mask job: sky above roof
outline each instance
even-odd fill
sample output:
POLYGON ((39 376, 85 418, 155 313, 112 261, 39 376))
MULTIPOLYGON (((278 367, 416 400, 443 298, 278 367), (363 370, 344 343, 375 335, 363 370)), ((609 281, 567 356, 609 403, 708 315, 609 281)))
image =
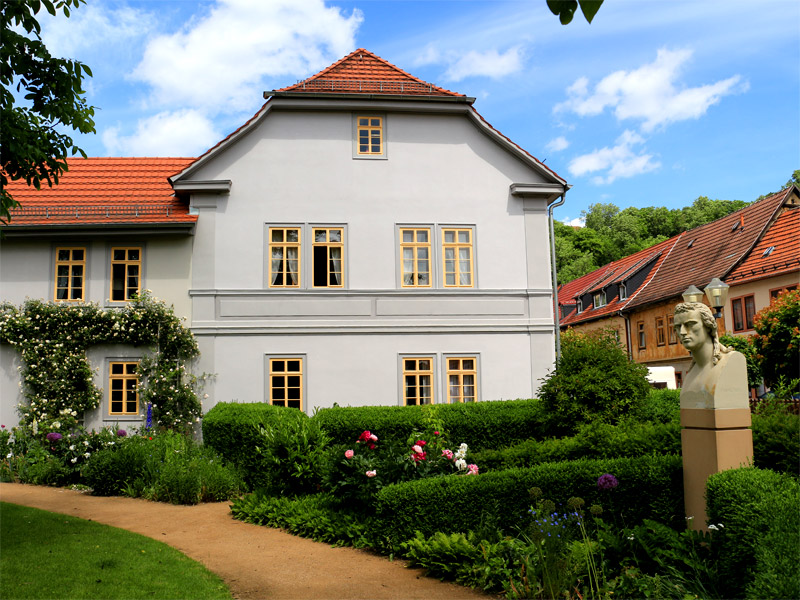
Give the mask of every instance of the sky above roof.
POLYGON ((44 40, 53 54, 78 59, 90 66, 94 75, 86 84, 88 102, 96 108, 96 135, 75 137, 89 156, 198 156, 241 125, 264 104, 262 92, 292 85, 362 47, 423 80, 478 99, 474 105, 488 122, 574 185, 555 217, 571 223, 594 203, 677 208, 691 204, 696 197, 749 200, 778 190, 800 166, 800 4, 794 0, 607 0, 590 26, 579 13, 571 24, 563 27, 542 0, 361 1, 285 0, 160 0, 138 1, 94 0, 73 11, 71 18, 40 16, 44 40))

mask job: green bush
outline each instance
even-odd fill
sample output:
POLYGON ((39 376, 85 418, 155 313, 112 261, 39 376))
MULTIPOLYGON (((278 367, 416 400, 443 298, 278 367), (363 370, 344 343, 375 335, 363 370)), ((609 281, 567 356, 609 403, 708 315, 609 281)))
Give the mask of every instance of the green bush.
POLYGON ((510 448, 498 450, 487 450, 473 454, 473 460, 481 466, 482 472, 519 467, 529 467, 537 464, 585 458, 597 458, 633 457, 654 454, 681 454, 680 424, 676 423, 666 423, 638 422, 626 419, 617 425, 598 422, 583 424, 574 436, 563 438, 550 438, 542 440, 528 440, 510 448))
POLYGON ((646 398, 634 415, 637 420, 659 423, 678 423, 680 420, 680 389, 651 389, 646 398))
POLYGON ((756 333, 750 338, 755 351, 755 356, 760 365, 765 383, 770 387, 779 383, 782 377, 791 381, 800 379, 800 313, 800 289, 780 294, 770 305, 756 313, 754 325, 756 333))
POLYGON ((384 520, 383 531, 395 545, 413 537, 418 529, 427 537, 437 532, 450 533, 471 531, 486 518, 493 519, 502 530, 511 531, 522 523, 531 504, 529 490, 537 486, 548 498, 561 498, 565 503, 571 496, 581 496, 589 504, 598 503, 626 522, 633 523, 648 518, 671 524, 683 525, 683 509, 682 461, 679 456, 650 456, 646 457, 548 463, 525 469, 512 469, 468 477, 440 477, 387 486, 377 494, 377 513, 384 520), (611 473, 619 480, 619 486, 613 490, 598 490, 597 479, 605 473, 611 473))
POLYGON ((544 413, 540 400, 495 401, 461 404, 448 404, 404 407, 390 406, 350 407, 337 407, 321 410, 313 417, 331 437, 334 443, 349 444, 364 430, 376 431, 383 438, 405 439, 415 431, 435 430, 437 425, 443 428, 450 440, 457 444, 465 441, 474 450, 509 446, 529 438, 544 436, 544 413))
POLYGON ((796 477, 800 474, 800 415, 787 411, 784 407, 776 405, 764 405, 752 415, 752 423, 754 454, 754 463, 756 467, 792 474, 796 477))
POLYGON ((266 425, 271 425, 279 422, 286 408, 275 407, 265 403, 217 403, 204 417, 202 427, 204 444, 216 451, 224 460, 236 465, 242 474, 248 486, 253 489, 270 485, 269 471, 270 465, 268 458, 254 449, 263 444, 259 428, 266 425))
POLYGON ((222 460, 209 448, 200 446, 186 436, 169 430, 154 436, 130 436, 93 454, 89 459, 84 469, 84 482, 92 488, 95 495, 125 495, 178 504, 194 504, 205 501, 218 501, 228 499, 240 493, 242 488, 241 479, 235 471, 223 464, 222 460))
POLYGON ((539 393, 548 417, 548 431, 552 434, 571 431, 580 423, 598 420, 614 423, 627 414, 637 412, 651 389, 646 377, 647 366, 630 361, 613 330, 602 330, 585 334, 569 330, 562 335, 561 355, 554 371, 544 378, 539 393))
POLYGON ((800 598, 800 571, 796 568, 800 561, 800 483, 792 476, 755 468, 741 468, 713 474, 707 482, 707 507, 709 523, 720 527, 715 540, 720 556, 718 567, 725 597, 770 598, 800 598))

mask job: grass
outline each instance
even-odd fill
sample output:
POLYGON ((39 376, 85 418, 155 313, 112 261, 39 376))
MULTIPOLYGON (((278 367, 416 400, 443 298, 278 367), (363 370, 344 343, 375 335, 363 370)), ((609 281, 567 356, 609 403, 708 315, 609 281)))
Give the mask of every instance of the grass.
POLYGON ((231 593, 220 578, 180 552, 162 543, 140 535, 90 521, 7 503, 0 503, 0 587, 3 600, 30 599, 151 599, 232 599, 231 593))

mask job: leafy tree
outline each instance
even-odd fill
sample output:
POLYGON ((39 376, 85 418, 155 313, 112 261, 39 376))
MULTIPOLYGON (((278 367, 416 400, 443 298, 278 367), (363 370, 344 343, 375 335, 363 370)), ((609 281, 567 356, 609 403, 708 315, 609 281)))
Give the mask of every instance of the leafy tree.
POLYGON ((587 21, 591 23, 603 2, 603 0, 547 0, 547 4, 552 13, 558 16, 562 25, 566 25, 571 22, 579 5, 587 21))
POLYGON ((561 356, 554 371, 544 378, 538 394, 545 408, 548 420, 548 430, 553 433, 573 431, 581 423, 597 420, 616 423, 625 415, 637 411, 649 393, 650 386, 647 380, 647 366, 630 361, 619 341, 615 329, 606 329, 585 333, 568 330, 562 336, 561 356))
POLYGON ((59 131, 65 126, 81 133, 94 133, 94 108, 87 105, 82 87, 83 76, 92 76, 89 67, 77 61, 52 56, 41 39, 41 28, 36 16, 42 8, 52 15, 62 12, 66 17, 70 17, 70 8, 76 8, 86 0, 7 0, 0 4, 0 33, 2 40, 0 51, 0 122, 2 126, 2 144, 0 150, 0 222, 10 220, 10 209, 20 204, 7 191, 8 180, 24 179, 27 184, 39 189, 44 181, 50 186, 57 184, 60 174, 67 169, 66 156, 78 154, 86 155, 69 136, 59 131), (25 105, 15 105, 15 91, 23 95, 25 105))
POLYGON ((758 312, 755 317, 754 327, 756 332, 752 339, 756 354, 756 358, 760 363, 765 383, 770 386, 777 386, 783 377, 791 381, 800 379, 800 289, 782 294, 767 307, 758 312))
POLYGON ((746 359, 748 383, 749 387, 756 387, 762 382, 763 378, 760 366, 760 362, 757 358, 755 349, 749 336, 737 336, 729 334, 725 334, 720 337, 720 342, 724 345, 743 354, 746 359))

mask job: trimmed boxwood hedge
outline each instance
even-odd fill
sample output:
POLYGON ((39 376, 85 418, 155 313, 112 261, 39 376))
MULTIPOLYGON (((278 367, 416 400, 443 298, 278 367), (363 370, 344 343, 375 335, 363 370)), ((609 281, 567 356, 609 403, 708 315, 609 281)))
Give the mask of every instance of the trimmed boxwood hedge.
POLYGON ((284 411, 300 411, 270 405, 266 403, 223 403, 215 405, 205 416, 202 424, 203 442, 212 448, 225 459, 239 468, 246 483, 252 489, 263 487, 269 484, 268 472, 269 468, 267 461, 255 448, 264 442, 259 434, 259 425, 278 424, 287 413, 284 411))
POLYGON ((553 462, 583 458, 612 458, 641 456, 651 454, 681 454, 681 436, 679 423, 661 423, 624 421, 617 426, 600 422, 583 425, 574 436, 564 438, 530 439, 511 447, 498 450, 486 450, 472 454, 472 459, 483 471, 532 466, 546 462, 553 462))
POLYGON ((719 551, 718 571, 724 597, 733 598, 800 598, 800 485, 794 476, 756 468, 740 468, 711 475, 707 484, 707 510, 710 525, 723 524, 715 533, 714 544, 719 551))
POLYGON ((427 537, 437 532, 454 533, 474 530, 487 521, 493 523, 508 533, 513 533, 526 522, 525 516, 532 503, 529 490, 534 487, 541 488, 544 497, 553 500, 559 506, 575 495, 583 498, 588 506, 594 503, 600 504, 609 516, 628 524, 639 523, 644 517, 683 528, 683 499, 682 462, 679 456, 666 455, 602 460, 583 460, 543 464, 525 469, 513 469, 472 476, 454 476, 426 479, 386 486, 377 495, 377 513, 383 521, 383 530, 394 545, 410 540, 418 530, 427 537), (597 479, 606 472, 618 477, 619 486, 612 490, 598 490, 597 479))
POLYGON ((471 451, 509 446, 530 438, 544 436, 542 404, 538 399, 527 400, 497 401, 463 404, 449 404, 402 407, 394 406, 338 407, 319 410, 313 418, 319 420, 321 426, 333 439, 335 443, 351 443, 365 430, 369 430, 384 438, 405 439, 415 430, 424 430, 430 420, 440 423, 453 444, 468 443, 471 451))

